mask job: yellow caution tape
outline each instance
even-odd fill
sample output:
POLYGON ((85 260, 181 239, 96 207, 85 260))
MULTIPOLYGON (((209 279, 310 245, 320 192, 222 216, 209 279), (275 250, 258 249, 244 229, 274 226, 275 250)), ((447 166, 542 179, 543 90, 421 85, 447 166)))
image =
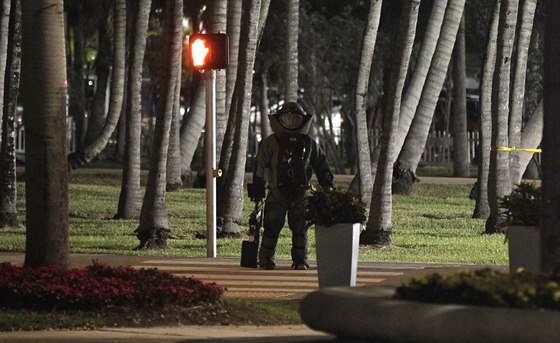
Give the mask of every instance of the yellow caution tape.
POLYGON ((527 148, 509 147, 501 146, 497 146, 493 148, 497 151, 519 151, 523 152, 540 153, 542 152, 542 149, 534 148, 536 149, 531 148, 527 148))

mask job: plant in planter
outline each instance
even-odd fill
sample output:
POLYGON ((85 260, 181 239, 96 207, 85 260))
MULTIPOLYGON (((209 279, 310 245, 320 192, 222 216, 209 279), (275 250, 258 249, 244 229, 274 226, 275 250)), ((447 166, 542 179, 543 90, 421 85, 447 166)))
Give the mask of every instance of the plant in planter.
POLYGON ((358 196, 348 191, 343 191, 335 188, 328 190, 313 190, 310 196, 306 198, 306 212, 307 220, 312 224, 323 226, 330 226, 334 224, 349 223, 365 223, 366 217, 366 210, 365 206, 358 196))
POLYGON ((500 226, 505 227, 510 261, 510 272, 514 272, 520 267, 532 272, 538 272, 540 268, 541 245, 539 228, 542 211, 542 191, 540 187, 533 183, 521 183, 514 188, 510 195, 504 196, 499 199, 500 206, 503 210, 502 215, 503 222, 500 226))
POLYGON ((356 286, 359 243, 359 236, 362 225, 366 220, 366 211, 365 206, 358 196, 350 192, 337 189, 330 190, 314 190, 306 200, 306 218, 311 224, 315 224, 315 234, 319 287, 340 286, 356 286))

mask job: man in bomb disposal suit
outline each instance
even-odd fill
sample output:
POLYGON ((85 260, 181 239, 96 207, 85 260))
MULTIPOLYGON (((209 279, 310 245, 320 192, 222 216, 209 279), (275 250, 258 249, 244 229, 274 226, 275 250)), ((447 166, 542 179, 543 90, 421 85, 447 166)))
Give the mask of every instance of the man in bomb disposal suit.
POLYGON ((277 242, 287 214, 289 228, 292 232, 292 244, 291 255, 293 263, 292 268, 300 270, 308 270, 308 223, 305 218, 305 196, 311 187, 310 180, 314 171, 320 184, 324 189, 333 187, 333 175, 330 170, 325 154, 308 133, 312 119, 312 115, 307 114, 300 105, 294 102, 287 102, 274 114, 269 116, 271 127, 274 133, 262 141, 259 146, 253 178, 253 193, 264 196, 265 183, 268 183, 269 191, 265 202, 263 226, 264 230, 258 257, 259 268, 270 269, 275 269, 274 258, 277 242))

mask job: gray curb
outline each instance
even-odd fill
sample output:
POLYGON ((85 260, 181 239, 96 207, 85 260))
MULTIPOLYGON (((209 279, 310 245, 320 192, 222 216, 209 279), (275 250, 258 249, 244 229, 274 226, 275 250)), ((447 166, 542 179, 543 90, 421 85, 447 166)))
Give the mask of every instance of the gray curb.
POLYGON ((388 342, 546 342, 560 342, 560 312, 452 305, 431 304, 392 299, 395 289, 375 287, 332 287, 310 293, 303 299, 300 310, 303 321, 312 329, 333 334, 337 336, 358 339, 377 340, 388 342))

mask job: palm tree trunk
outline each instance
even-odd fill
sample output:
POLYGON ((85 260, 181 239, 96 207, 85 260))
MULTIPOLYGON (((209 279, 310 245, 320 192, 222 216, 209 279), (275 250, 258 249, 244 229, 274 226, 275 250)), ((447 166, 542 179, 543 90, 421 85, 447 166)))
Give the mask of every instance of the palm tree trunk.
POLYGON ((517 21, 518 5, 518 0, 505 0, 500 9, 500 22, 498 31, 496 69, 494 76, 492 98, 492 148, 490 154, 489 176, 488 183, 488 197, 490 209, 490 214, 486 221, 485 232, 489 234, 501 232, 500 225, 502 221, 498 199, 511 193, 512 188, 511 184, 509 162, 509 155, 507 150, 499 150, 500 147, 508 147, 508 123, 510 104, 511 59, 517 21))
POLYGON ((67 130, 66 119, 66 74, 64 28, 64 5, 62 0, 37 0, 35 1, 22 1, 22 66, 22 79, 23 89, 22 98, 25 108, 23 119, 26 131, 25 148, 26 170, 25 180, 26 186, 26 227, 25 266, 32 267, 43 265, 58 265, 68 268, 68 180, 67 147, 66 134, 59 134, 67 130))
POLYGON ((20 81, 21 57, 21 7, 20 0, 11 0, 12 2, 10 11, 9 40, 7 47, 8 52, 6 63, 7 64, 5 85, 3 97, 3 115, 1 135, 2 136, 0 148, 0 228, 7 227, 17 227, 18 223, 16 202, 17 202, 16 164, 15 141, 15 125, 16 111, 20 81))
POLYGON ((369 216, 366 226, 366 230, 361 233, 360 244, 374 244, 387 245, 391 244, 392 224, 392 193, 391 188, 392 184, 393 168, 392 160, 395 153, 393 142, 397 133, 402 94, 407 73, 416 31, 420 0, 407 0, 404 5, 400 23, 394 58, 391 59, 396 62, 392 67, 390 78, 390 91, 387 98, 387 116, 384 121, 383 134, 381 140, 381 152, 374 184, 369 216))
POLYGON ((189 111, 185 115, 181 124, 180 131, 180 143, 181 165, 181 177, 185 183, 191 176, 191 164, 197 148, 199 144, 200 137, 204 128, 205 120, 205 88, 202 82, 199 82, 196 87, 193 98, 190 103, 189 111))
POLYGON ((467 120, 466 95, 465 72, 466 74, 465 57, 465 24, 463 16, 458 32, 453 55, 454 64, 452 69, 453 81, 453 171, 453 175, 457 177, 470 177, 468 149, 467 120))
POLYGON ((169 191, 175 191, 181 189, 183 185, 181 174, 180 138, 180 116, 181 80, 182 68, 180 63, 177 72, 177 76, 172 113, 172 119, 170 131, 168 155, 167 159, 166 190, 169 191))
MULTIPOLYGON (((11 6, 11 0, 2 0, 2 15, 0 18, 0 71, 5 71, 6 69, 6 63, 8 52, 9 29, 11 6)), ((5 81, 4 83, 5 74, 4 72, 0 72, 0 108, 3 108, 4 96, 4 91, 5 81)), ((0 115, 0 132, 2 129, 2 115, 0 115)))
POLYGON ((118 0, 113 4, 115 5, 114 28, 114 56, 112 74, 111 93, 109 110, 105 124, 102 130, 95 140, 86 146, 70 154, 68 158, 71 167, 75 169, 85 164, 89 163, 104 150, 116 127, 122 110, 123 97, 124 91, 125 69, 126 25, 126 0, 118 0))
POLYGON ((560 54, 560 16, 560 1, 548 1, 545 29, 544 80, 544 122, 542 162, 543 166, 543 178, 542 182, 543 198, 543 213, 541 227, 541 272, 552 273, 558 273, 560 257, 560 245, 558 245, 558 237, 560 237, 560 219, 558 213, 560 194, 560 170, 558 166, 558 158, 560 154, 560 136, 558 132, 560 125, 560 117, 557 112, 560 107, 560 64, 558 58, 560 54))
MULTIPOLYGON (((228 120, 228 115, 229 113, 226 108, 226 93, 227 77, 225 68, 220 70, 216 70, 216 91, 215 95, 216 99, 216 119, 215 123, 216 127, 216 153, 219 157, 223 140, 225 133, 228 120)), ((226 32, 227 26, 227 22, 228 0, 214 0, 212 3, 212 31, 216 33, 221 32, 226 32)))
POLYGON ((298 98, 298 71, 299 65, 298 61, 299 21, 299 0, 288 0, 288 15, 286 27, 287 27, 287 34, 286 59, 285 57, 286 65, 286 78, 285 101, 290 102, 297 102, 298 98))
POLYGON ((356 135, 358 151, 357 155, 358 159, 358 166, 360 177, 360 185, 359 192, 361 199, 366 205, 370 205, 373 183, 371 169, 371 165, 366 108, 366 100, 370 75, 380 18, 381 16, 382 0, 372 0, 370 5, 369 14, 364 33, 362 46, 362 50, 356 85, 355 104, 355 111, 356 135))
POLYGON ((117 212, 115 218, 131 219, 139 217, 141 208, 140 179, 141 151, 141 99, 142 77, 142 69, 146 46, 148 24, 151 5, 151 0, 139 0, 141 1, 131 3, 132 11, 132 28, 128 75, 127 80, 128 84, 127 91, 125 150, 123 158, 123 169, 121 187, 117 212))
POLYGON ((258 28, 261 4, 260 0, 243 1, 243 16, 241 23, 238 75, 232 99, 232 106, 230 110, 230 118, 235 118, 235 126, 232 150, 229 166, 223 182, 222 195, 218 200, 218 222, 224 234, 239 234, 239 228, 237 224, 240 220, 244 201, 244 182, 249 120, 249 113, 252 89, 252 73, 255 61, 258 37, 258 28))
POLYGON ((150 161, 150 168, 144 198, 140 215, 139 227, 134 231, 140 241, 138 249, 159 248, 167 247, 167 240, 170 230, 166 202, 166 177, 167 155, 169 143, 169 134, 174 103, 180 59, 182 48, 182 18, 183 0, 165 2, 163 26, 164 47, 162 57, 164 62, 161 67, 160 75, 161 92, 157 106, 156 123, 154 131, 153 150, 150 161))
MULTIPOLYGON (((527 70, 528 54, 530 43, 537 0, 525 0, 520 13, 520 21, 519 37, 517 43, 517 50, 512 92, 509 125, 509 145, 512 147, 520 147, 521 138, 523 111, 523 105, 525 97, 525 86, 527 70)), ((528 154, 525 152, 515 151, 511 151, 509 156, 510 170, 510 174, 512 185, 518 183, 522 176, 523 172, 520 165, 521 154, 528 154)))
MULTIPOLYGON (((543 118, 544 112, 542 99, 541 101, 523 128, 520 147, 534 149, 541 144, 543 132, 543 118)), ((520 155, 519 166, 520 164, 520 172, 517 180, 512 180, 512 184, 519 184, 523 175, 527 168, 534 154, 526 152, 520 155)))
POLYGON ((411 124, 421 97, 422 92, 438 42, 444 19, 448 0, 434 0, 431 12, 425 32, 423 41, 421 47, 410 82, 403 96, 399 118, 399 130, 395 142, 396 152, 400 152, 411 124))
POLYGON ((480 88, 480 122, 481 124, 479 150, 477 180, 475 187, 477 188, 475 208, 472 217, 486 219, 490 213, 490 209, 488 201, 488 186, 489 164, 490 152, 491 148, 492 112, 492 93, 493 77, 496 63, 497 45, 498 30, 500 7, 501 0, 496 0, 490 25, 486 50, 486 55, 482 72, 482 78, 480 88))
POLYGON ((423 153, 437 102, 446 78, 447 71, 464 9, 465 0, 449 0, 440 36, 430 68, 429 74, 423 89, 420 101, 410 128, 397 162, 402 169, 415 175, 416 169, 423 153))

